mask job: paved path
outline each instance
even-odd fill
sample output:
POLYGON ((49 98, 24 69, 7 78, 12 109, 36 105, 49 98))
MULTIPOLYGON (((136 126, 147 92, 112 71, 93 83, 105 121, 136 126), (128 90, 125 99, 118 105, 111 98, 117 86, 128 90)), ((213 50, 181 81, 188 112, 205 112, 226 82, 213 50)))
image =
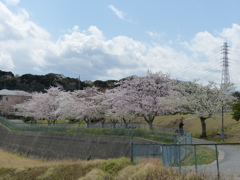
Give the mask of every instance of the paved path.
MULTIPOLYGON (((219 172, 221 179, 240 179, 240 146, 238 145, 219 145, 218 144, 217 149, 219 152, 219 159, 218 157, 219 164, 219 168, 220 172, 219 172)), ((200 173, 210 174, 212 176, 218 177, 217 164, 215 160, 214 162, 208 165, 201 165, 197 166, 197 171, 200 173)), ((193 138, 193 144, 208 144, 217 143, 200 139, 193 138)), ((190 166, 192 167, 182 167, 182 170, 188 170, 195 171, 195 166, 190 166)), ((215 149, 215 145, 205 145, 210 148, 215 149)))

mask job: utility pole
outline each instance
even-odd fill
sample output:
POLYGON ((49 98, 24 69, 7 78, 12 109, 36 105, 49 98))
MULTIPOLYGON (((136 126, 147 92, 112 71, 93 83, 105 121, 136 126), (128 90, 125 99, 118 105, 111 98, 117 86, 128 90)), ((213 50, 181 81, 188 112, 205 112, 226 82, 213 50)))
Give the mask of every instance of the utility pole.
POLYGON ((79 74, 78 83, 78 90, 82 89, 81 88, 81 85, 80 76, 79 74))

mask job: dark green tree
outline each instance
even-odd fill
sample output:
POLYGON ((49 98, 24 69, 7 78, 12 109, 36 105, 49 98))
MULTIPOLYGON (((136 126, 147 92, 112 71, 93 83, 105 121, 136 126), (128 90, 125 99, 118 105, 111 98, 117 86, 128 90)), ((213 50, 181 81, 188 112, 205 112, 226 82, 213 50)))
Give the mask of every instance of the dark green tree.
POLYGON ((107 83, 105 81, 97 80, 93 82, 93 85, 96 87, 103 88, 107 88, 107 83))
POLYGON ((232 118, 236 120, 237 121, 239 121, 240 119, 240 101, 239 101, 233 105, 232 108, 233 111, 232 118))
POLYGON ((233 93, 233 96, 238 98, 239 101, 240 99, 240 92, 238 91, 237 91, 233 93))

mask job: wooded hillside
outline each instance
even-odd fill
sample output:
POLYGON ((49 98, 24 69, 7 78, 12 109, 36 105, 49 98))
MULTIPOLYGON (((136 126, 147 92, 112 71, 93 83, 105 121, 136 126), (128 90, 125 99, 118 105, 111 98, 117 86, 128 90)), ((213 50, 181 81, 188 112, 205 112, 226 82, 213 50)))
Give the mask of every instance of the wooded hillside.
POLYGON ((51 73, 44 75, 39 75, 25 74, 21 76, 16 75, 15 77, 12 72, 8 72, 2 71, 0 69, 0 89, 19 90, 23 90, 28 92, 32 92, 37 91, 39 92, 49 88, 51 86, 59 86, 66 90, 67 91, 73 91, 78 89, 82 89, 86 87, 97 86, 95 87, 106 88, 110 88, 114 86, 114 82, 116 82, 115 80, 101 81, 102 80, 90 81, 82 81, 77 78, 75 78, 65 77, 64 75, 51 73))

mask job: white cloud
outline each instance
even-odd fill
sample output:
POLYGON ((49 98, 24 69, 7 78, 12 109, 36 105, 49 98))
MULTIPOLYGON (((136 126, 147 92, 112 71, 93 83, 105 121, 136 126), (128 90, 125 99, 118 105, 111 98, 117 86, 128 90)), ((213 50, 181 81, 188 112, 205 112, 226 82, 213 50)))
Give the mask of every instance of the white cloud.
POLYGON ((222 32, 220 34, 225 40, 229 42, 234 49, 238 49, 239 51, 240 35, 239 37, 240 31, 240 25, 236 24, 233 24, 231 28, 224 28, 222 32))
POLYGON ((223 44, 224 40, 220 37, 217 37, 206 31, 205 32, 201 32, 197 33, 193 39, 190 43, 188 42, 185 43, 186 47, 190 50, 194 52, 198 52, 205 53, 210 52, 219 47, 223 44))
MULTIPOLYGON (((91 26, 85 30, 81 30, 78 26, 74 26, 69 33, 64 34, 58 41, 54 42, 50 41, 50 34, 45 30, 37 25, 29 19, 29 14, 24 10, 17 14, 12 13, 4 4, 0 2, 0 69, 8 71, 10 70, 15 74, 21 75, 26 73, 39 74, 56 73, 63 74, 70 77, 77 77, 80 75, 83 80, 94 80, 98 79, 103 80, 114 79, 118 79, 132 75, 145 75, 147 70, 158 71, 162 71, 169 74, 174 78, 186 80, 191 80, 195 78, 203 79, 204 81, 213 80, 220 83, 221 75, 221 46, 226 39, 231 47, 237 47, 240 43, 240 26, 234 23, 232 27, 223 29, 222 31, 214 35, 206 31, 197 33, 191 41, 180 44, 186 51, 175 50, 171 45, 150 44, 144 43, 125 36, 117 36, 111 39, 106 39, 103 32, 97 26, 91 26)), ((235 83, 240 85, 240 79, 238 79, 239 66, 238 60, 239 56, 230 51, 230 79, 235 83)), ((149 36, 158 37, 162 34, 156 33, 148 32, 149 36)))
POLYGON ((158 39, 162 37, 163 35, 164 37, 164 33, 160 33, 148 31, 146 32, 151 38, 156 39, 158 39))
MULTIPOLYGON (((14 72, 22 74, 21 72, 28 71, 32 71, 30 70, 39 64, 35 64, 37 58, 33 58, 34 51, 37 49, 41 49, 41 51, 47 51, 46 45, 52 42, 49 41, 50 36, 48 32, 38 26, 33 22, 29 20, 29 14, 25 10, 21 10, 19 14, 15 14, 10 11, 4 4, 0 2, 0 47, 1 61, 5 60, 3 65, 1 62, 0 67, 3 70, 12 70, 14 74, 14 72)), ((40 53, 37 57, 40 58, 40 53)))
POLYGON ((95 26, 90 26, 88 29, 89 32, 94 36, 100 39, 104 39, 104 37, 101 31, 95 26))
POLYGON ((1 52, 0 53, 0 67, 2 67, 10 70, 14 69, 14 66, 11 55, 7 53, 1 52))
POLYGON ((115 13, 117 17, 123 20, 124 20, 125 16, 125 13, 124 12, 119 10, 115 7, 112 5, 107 6, 115 13))
POLYGON ((21 1, 19 0, 5 0, 6 4, 11 5, 16 5, 21 1))
MULTIPOLYGON (((232 27, 228 28, 224 28, 222 32, 220 33, 223 38, 228 42, 229 48, 229 55, 228 53, 229 61, 230 66, 229 64, 230 81, 236 83, 239 88, 240 86, 240 80, 239 76, 240 62, 239 64, 240 56, 239 50, 240 48, 240 25, 236 24, 233 24, 232 27)), ((240 91, 240 88, 239 89, 240 91)))
POLYGON ((191 70, 192 72, 190 74, 191 76, 199 74, 199 78, 205 81, 211 80, 216 82, 220 84, 222 75, 222 64, 223 66, 222 59, 223 56, 222 51, 223 42, 227 42, 229 47, 229 52, 228 56, 229 60, 229 69, 230 81, 236 84, 240 90, 240 85, 239 70, 240 66, 239 62, 240 32, 240 26, 236 24, 233 24, 232 27, 226 28, 219 32, 214 35, 206 31, 197 33, 193 39, 189 42, 183 42, 184 46, 191 52, 192 58, 191 64, 192 68, 184 69, 187 71, 191 70))
POLYGON ((29 15, 27 11, 23 10, 21 10, 19 14, 13 14, 4 4, 0 2, 0 40, 6 39, 8 40, 13 39, 11 40, 31 38, 37 39, 35 38, 43 39, 47 39, 50 37, 49 33, 40 27, 38 26, 33 22, 29 20, 29 15))

